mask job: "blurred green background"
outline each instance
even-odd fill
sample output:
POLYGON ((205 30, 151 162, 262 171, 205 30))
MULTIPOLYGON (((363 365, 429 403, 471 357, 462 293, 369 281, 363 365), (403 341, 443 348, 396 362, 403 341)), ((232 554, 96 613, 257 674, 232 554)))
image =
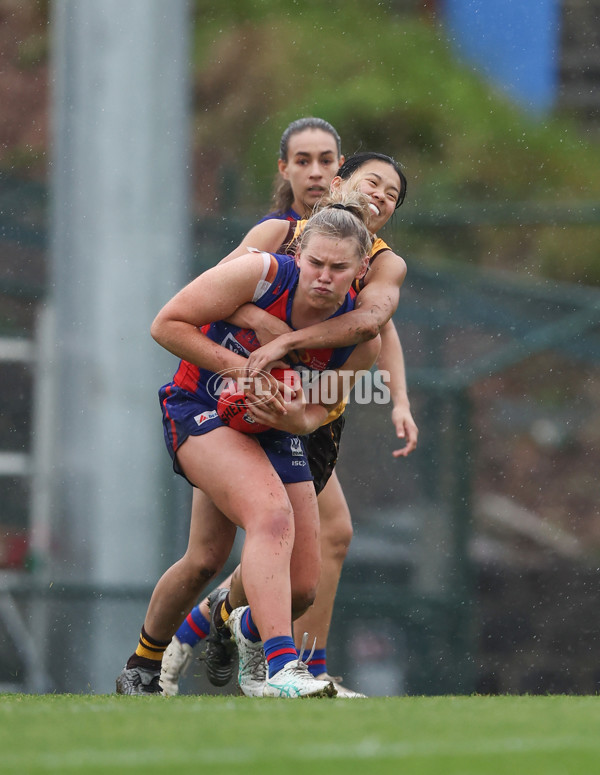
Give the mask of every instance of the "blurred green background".
MULTIPOLYGON (((190 104, 190 226, 193 233, 190 275, 217 262, 269 206, 280 135, 289 122, 304 115, 320 115, 339 129, 345 154, 377 149, 401 161, 408 179, 408 197, 382 236, 406 259, 409 271, 395 319, 405 348, 413 413, 420 427, 419 449, 406 462, 391 459, 395 439, 385 407, 350 407, 339 471, 357 530, 340 589, 331 647, 332 671, 342 670, 355 684, 391 681, 395 693, 491 692, 596 692, 600 686, 598 659, 600 627, 593 612, 599 589, 600 523, 597 474, 600 463, 600 366, 598 285, 600 281, 600 123, 598 109, 579 109, 567 95, 571 68, 593 73, 589 58, 590 15, 599 3, 561 2, 556 98, 551 110, 527 110, 464 55, 444 24, 444 2, 233 0, 219 5, 200 0, 190 4, 192 66, 190 104)), ((1 330, 6 335, 30 338, 47 289, 51 81, 50 2, 0 0, 0 32, 4 64, 0 79, 0 260, 1 330)), ((31 394, 34 369, 28 358, 0 363, 3 403, 0 437, 7 454, 28 452, 32 440, 31 394)), ((30 481, 19 472, 2 476, 2 566, 26 576, 30 481)), ((53 638, 60 648, 62 632, 88 613, 83 592, 73 592, 81 608, 70 609, 68 598, 59 602, 53 638)), ((164 514, 178 530, 164 550, 166 562, 176 558, 185 541, 188 514, 164 514)), ((0 664, 0 684, 23 675, 23 655, 8 648, 0 664)), ((59 664, 52 664, 56 689, 71 690, 59 664)), ((2 618, 0 636, 10 645, 10 628, 2 618)))

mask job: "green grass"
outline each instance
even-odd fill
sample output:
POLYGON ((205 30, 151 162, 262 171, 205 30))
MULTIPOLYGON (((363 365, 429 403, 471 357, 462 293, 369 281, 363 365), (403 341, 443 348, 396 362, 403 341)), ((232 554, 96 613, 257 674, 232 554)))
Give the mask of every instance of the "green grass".
POLYGON ((226 697, 133 698, 104 695, 1 695, 0 700, 0 771, 5 775, 13 773, 157 773, 228 772, 288 774, 293 766, 301 773, 352 773, 418 775, 490 775, 522 773, 529 775, 577 775, 595 772, 600 761, 600 697, 438 697, 382 698, 357 701, 314 700, 302 701, 260 700, 226 697))

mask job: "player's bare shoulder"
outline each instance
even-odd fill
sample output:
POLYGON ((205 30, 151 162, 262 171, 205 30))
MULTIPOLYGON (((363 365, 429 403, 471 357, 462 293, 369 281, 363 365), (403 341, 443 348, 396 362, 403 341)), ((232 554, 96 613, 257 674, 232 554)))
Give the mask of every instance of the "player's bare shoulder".
POLYGON ((269 252, 276 252, 285 240, 288 234, 290 225, 289 221, 273 218, 262 222, 250 229, 243 242, 246 246, 269 252))
POLYGON ((242 241, 233 251, 220 261, 221 264, 226 263, 245 254, 251 249, 273 253, 277 252, 286 239, 290 226, 289 222, 279 219, 269 219, 258 224, 251 228, 242 241))

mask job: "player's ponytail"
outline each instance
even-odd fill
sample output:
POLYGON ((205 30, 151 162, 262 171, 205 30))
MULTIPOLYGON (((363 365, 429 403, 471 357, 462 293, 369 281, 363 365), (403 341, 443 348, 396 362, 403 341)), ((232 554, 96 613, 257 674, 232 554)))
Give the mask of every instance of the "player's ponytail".
POLYGON ((330 208, 344 210, 351 213, 364 223, 368 223, 371 212, 369 207, 371 199, 357 188, 345 188, 340 186, 331 190, 320 199, 314 207, 313 215, 323 209, 330 208))
POLYGON ((294 199, 294 195, 289 181, 282 177, 281 173, 277 173, 273 186, 273 195, 272 199, 274 212, 281 214, 286 213, 292 206, 294 199))
POLYGON ((369 217, 369 198, 358 190, 352 189, 346 192, 336 189, 330 195, 323 197, 316 206, 313 214, 307 221, 303 231, 299 238, 299 246, 301 250, 311 236, 316 233, 337 239, 351 238, 355 240, 360 258, 370 254, 373 242, 373 238, 366 225, 369 217))

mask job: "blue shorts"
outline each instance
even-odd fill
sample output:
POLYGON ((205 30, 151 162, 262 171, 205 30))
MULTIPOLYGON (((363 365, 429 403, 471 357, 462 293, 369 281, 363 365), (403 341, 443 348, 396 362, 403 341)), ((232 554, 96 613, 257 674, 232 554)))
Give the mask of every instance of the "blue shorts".
MULTIPOLYGON (((216 409, 203 403, 193 394, 170 383, 160 388, 159 396, 163 417, 163 426, 166 445, 173 462, 173 468, 176 473, 187 479, 178 463, 176 454, 178 449, 189 436, 203 435, 219 427, 226 427, 218 415, 216 409)), ((282 482, 286 484, 313 480, 302 438, 274 429, 254 434, 282 482)))

